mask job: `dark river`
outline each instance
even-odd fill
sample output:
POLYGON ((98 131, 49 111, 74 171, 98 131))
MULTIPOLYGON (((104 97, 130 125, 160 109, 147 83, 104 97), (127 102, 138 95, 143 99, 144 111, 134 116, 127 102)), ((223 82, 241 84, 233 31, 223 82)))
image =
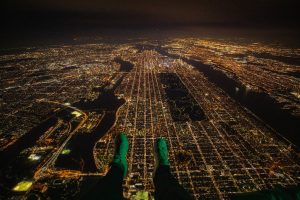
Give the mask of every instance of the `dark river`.
POLYGON ((48 129, 52 126, 57 122, 57 118, 55 117, 51 117, 37 126, 32 129, 27 133, 25 134, 20 138, 13 144, 4 150, 0 152, 0 160, 1 160, 0 164, 0 168, 7 166, 10 162, 10 161, 15 160, 20 153, 22 151, 27 148, 34 146, 36 142, 45 132, 48 129))
POLYGON ((97 172, 97 168, 94 159, 93 153, 93 149, 97 141, 106 134, 109 130, 113 126, 116 119, 117 110, 125 103, 125 99, 119 99, 114 93, 114 91, 121 82, 122 78, 111 88, 107 89, 104 88, 100 89, 100 94, 96 100, 92 101, 86 101, 82 100, 74 104, 74 106, 80 109, 87 110, 97 110, 98 112, 105 113, 101 121, 95 129, 90 133, 76 133, 72 139, 68 143, 66 148, 71 150, 70 154, 66 155, 60 155, 55 163, 55 167, 65 169, 75 170, 79 170, 85 172, 97 172))
MULTIPOLYGON (((223 90, 232 98, 238 102, 243 106, 247 108, 267 124, 275 130, 282 136, 288 139, 294 144, 300 148, 300 138, 297 133, 300 129, 300 119, 292 115, 288 110, 282 109, 283 105, 278 103, 271 97, 265 93, 261 93, 249 90, 243 86, 235 80, 229 77, 221 71, 216 70, 211 66, 203 63, 197 60, 184 58, 180 57, 185 62, 193 66, 204 74, 208 79, 210 81, 223 90), (234 88, 239 88, 239 91, 238 91, 234 88)), ((178 55, 168 53, 165 49, 161 48, 155 48, 160 54, 176 59, 180 58, 178 55)))

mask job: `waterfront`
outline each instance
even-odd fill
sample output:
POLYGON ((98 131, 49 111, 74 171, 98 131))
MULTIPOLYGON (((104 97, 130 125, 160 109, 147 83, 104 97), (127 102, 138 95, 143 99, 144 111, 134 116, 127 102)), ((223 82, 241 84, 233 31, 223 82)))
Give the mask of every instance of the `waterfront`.
POLYGON ((168 142, 172 173, 195 198, 206 199, 227 199, 229 194, 254 191, 272 188, 279 184, 285 187, 299 184, 299 140, 296 132, 299 128, 299 84, 298 49, 241 41, 180 37, 171 37, 167 39, 149 39, 145 38, 114 40, 98 40, 90 43, 62 45, 41 48, 37 47, 10 51, 1 54, 1 105, 3 105, 1 125, 1 160, 8 160, 1 164, 1 175, 6 181, 1 184, 0 198, 17 198, 33 196, 56 198, 74 198, 80 196, 82 190, 106 174, 114 152, 114 138, 121 130, 128 136, 130 147, 128 155, 129 171, 124 181, 124 195, 128 198, 135 196, 140 191, 147 191, 150 198, 154 191, 152 177, 155 166, 153 152, 154 141, 159 137, 165 137, 168 142), (15 192, 14 188, 23 189, 15 192))

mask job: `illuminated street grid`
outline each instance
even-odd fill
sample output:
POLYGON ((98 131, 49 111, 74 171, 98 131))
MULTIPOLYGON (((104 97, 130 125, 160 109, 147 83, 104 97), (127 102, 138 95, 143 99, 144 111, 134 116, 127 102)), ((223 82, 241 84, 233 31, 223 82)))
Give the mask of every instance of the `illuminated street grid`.
MULTIPOLYGON (((130 149, 128 154, 129 170, 124 185, 124 195, 129 198, 134 196, 136 191, 147 190, 152 196, 154 190, 152 180, 155 165, 153 151, 154 143, 157 137, 164 137, 168 140, 170 161, 172 173, 179 181, 195 198, 206 199, 226 199, 229 193, 243 192, 271 188, 278 184, 285 186, 294 185, 300 182, 299 155, 288 142, 279 140, 267 127, 247 110, 234 101, 223 91, 208 81, 203 74, 181 60, 168 58, 152 50, 139 50, 132 44, 115 45, 109 44, 97 44, 54 47, 43 49, 28 49, 21 53, 0 56, 1 68, 1 119, 0 134, 1 150, 6 149, 31 129, 52 116, 56 116, 59 120, 43 133, 34 145, 20 153, 36 163, 33 173, 31 190, 38 190, 47 194, 47 189, 61 185, 66 188, 68 184, 74 185, 65 196, 78 194, 81 177, 92 176, 102 176, 106 173, 114 151, 114 137, 120 131, 125 131, 129 139, 130 149), (96 99, 100 93, 92 89, 115 84, 115 80, 123 75, 124 79, 117 88, 116 94, 119 98, 123 98, 127 101, 118 111, 115 126, 95 145, 94 156, 99 173, 84 173, 80 171, 54 168, 54 164, 60 154, 67 154, 72 150, 66 149, 69 140, 76 133, 90 134, 95 127, 102 121, 103 113, 92 110, 80 110, 72 105, 81 99, 90 100, 96 99), (174 73, 178 76, 205 113, 206 119, 200 121, 174 122, 171 115, 164 88, 161 82, 159 73, 174 73), (117 56, 135 65, 130 72, 119 72, 120 65, 113 61, 117 56), (65 110, 71 117, 67 119, 58 114, 65 110)), ((173 52, 184 55, 183 48, 174 48, 188 41, 176 40, 166 42, 173 52)), ((277 83, 291 88, 300 87, 296 79, 291 78, 290 81, 281 81, 277 83)), ((244 73, 239 73, 239 69, 230 69, 237 74, 239 80, 256 88, 256 86, 248 82, 244 73)), ((278 95, 274 85, 268 85, 264 80, 261 87, 278 95)), ((255 78, 266 73, 257 72, 248 70, 255 78)), ((289 99, 289 105, 299 107, 299 102, 289 99)), ((253 52, 267 47, 257 44, 253 52)), ((272 62, 270 60, 255 59, 255 62, 272 62)), ((223 67, 221 60, 210 60, 223 67)), ((208 50, 210 43, 202 41, 208 50)), ((283 69, 273 67, 275 72, 283 69)), ((295 89, 292 95, 300 93, 295 89)), ((31 182, 27 182, 26 186, 31 186, 31 182)), ((231 59, 224 55, 224 60, 231 59)), ((290 65, 290 70, 297 70, 290 65)), ((185 49, 191 53, 192 49, 185 49)), ((218 44, 217 40, 212 46, 218 44)))
POLYGON ((91 90, 96 86, 100 87, 112 77, 113 73, 119 70, 118 65, 111 60, 120 53, 114 51, 116 50, 122 51, 122 46, 118 46, 101 44, 99 45, 82 45, 55 47, 43 49, 25 49, 24 52, 17 54, 9 54, 0 56, 1 68, 0 80, 1 82, 1 92, 0 103, 1 107, 0 126, 0 150, 5 148, 16 141, 20 137, 42 121, 57 105, 50 102, 68 103, 71 104, 78 101, 81 98, 89 99, 91 100, 97 97, 97 93, 91 90))
POLYGON ((266 45, 259 43, 251 43, 247 45, 220 40, 204 40, 193 38, 181 39, 171 40, 166 46, 170 52, 174 53, 183 57, 196 59, 213 66, 217 69, 224 71, 228 76, 235 77, 244 86, 252 90, 256 90, 260 92, 265 92, 275 99, 278 102, 284 104, 284 108, 291 110, 292 114, 300 117, 300 68, 299 70, 300 62, 300 53, 299 49, 291 49, 282 47, 266 45))
MULTIPOLYGON (((226 94, 206 80, 202 74, 181 61, 165 58, 153 51, 145 51, 130 60, 136 65, 134 69, 127 77, 120 87, 118 93, 126 98, 127 102, 120 111, 117 123, 113 133, 123 130, 127 133, 130 143, 130 150, 128 158, 129 164, 129 175, 124 184, 126 195, 130 196, 140 190, 153 191, 152 180, 154 165, 153 145, 156 138, 162 136, 168 139, 170 151, 170 159, 173 173, 184 187, 197 198, 204 199, 221 199, 226 198, 228 193, 252 191, 260 189, 271 188, 276 184, 291 185, 299 183, 299 166, 291 156, 291 148, 285 144, 272 137, 272 133, 246 111, 230 99, 226 94), (167 104, 162 83, 161 85, 158 74, 166 72, 176 73, 194 96, 206 114, 208 119, 201 121, 191 121, 181 124, 173 122, 167 104), (189 163, 181 164, 177 158, 177 153, 184 151, 190 158, 189 163)), ((109 134, 99 143, 96 157, 102 158, 106 155, 111 158, 113 154, 113 136, 109 134)))

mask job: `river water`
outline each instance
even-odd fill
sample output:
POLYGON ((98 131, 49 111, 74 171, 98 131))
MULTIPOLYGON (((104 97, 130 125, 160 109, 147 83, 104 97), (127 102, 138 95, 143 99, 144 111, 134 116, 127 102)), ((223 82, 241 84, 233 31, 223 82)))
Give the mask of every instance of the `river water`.
POLYGON ((212 66, 203 63, 197 60, 179 57, 178 55, 171 54, 166 51, 166 49, 160 48, 155 48, 160 54, 176 59, 181 58, 185 62, 193 66, 200 71, 213 83, 224 91, 232 98, 248 109, 261 119, 265 123, 272 127, 275 131, 279 133, 278 137, 282 136, 287 139, 291 142, 298 147, 300 147, 300 138, 297 132, 300 128, 300 121, 299 117, 294 116, 287 110, 283 109, 283 105, 278 103, 271 97, 267 94, 249 90, 245 86, 241 85, 238 81, 228 76, 222 72, 213 68, 212 66), (235 88, 239 88, 238 92, 235 88))

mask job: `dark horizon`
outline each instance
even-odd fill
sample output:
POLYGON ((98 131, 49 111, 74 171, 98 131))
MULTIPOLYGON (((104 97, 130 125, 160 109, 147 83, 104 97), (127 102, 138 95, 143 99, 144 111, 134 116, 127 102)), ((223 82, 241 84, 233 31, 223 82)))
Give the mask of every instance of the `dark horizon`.
MULTIPOLYGON (((231 29, 239 29, 245 32, 268 30, 268 33, 278 35, 276 31, 292 33, 292 37, 296 38, 300 31, 297 20, 300 16, 298 11, 300 7, 299 1, 293 0, 260 0, 248 1, 227 0, 219 1, 199 0, 173 1, 169 0, 161 1, 146 1, 128 0, 124 1, 116 0, 107 1, 85 0, 78 0, 72 1, 68 0, 54 1, 47 0, 40 2, 35 2, 32 0, 5 0, 0 3, 0 14, 2 21, 2 30, 0 34, 0 41, 3 47, 14 46, 31 45, 35 43, 43 43, 53 44, 52 39, 61 38, 62 41, 66 41, 66 35, 71 39, 78 36, 103 35, 125 36, 140 32, 153 32, 149 35, 159 35, 156 31, 166 31, 175 30, 175 32, 186 32, 186 34, 194 34, 194 31, 190 27, 198 29, 211 29, 208 34, 201 30, 197 31, 202 35, 208 35, 219 33, 223 31, 230 31, 229 35, 238 31, 231 29), (44 40, 41 42, 36 42, 39 40, 44 40)), ((290 37, 285 35, 286 39, 290 37)), ((267 38, 271 38, 269 34, 267 38)))
POLYGON ((35 2, 31 0, 4 0, 1 4, 1 16, 4 23, 7 27, 21 26, 30 28, 30 26, 37 26, 41 27, 46 26, 76 26, 80 27, 91 26, 125 27, 134 28, 140 26, 153 26, 176 25, 185 26, 189 25, 198 26, 261 27, 290 27, 297 28, 298 25, 300 2, 295 0, 263 0, 245 1, 229 0, 217 1, 199 0, 173 1, 169 0, 161 1, 141 1, 131 0, 123 1, 117 0, 105 1, 87 0, 89 1, 79 0, 72 1, 68 0, 54 1, 47 0, 40 2, 35 2))

